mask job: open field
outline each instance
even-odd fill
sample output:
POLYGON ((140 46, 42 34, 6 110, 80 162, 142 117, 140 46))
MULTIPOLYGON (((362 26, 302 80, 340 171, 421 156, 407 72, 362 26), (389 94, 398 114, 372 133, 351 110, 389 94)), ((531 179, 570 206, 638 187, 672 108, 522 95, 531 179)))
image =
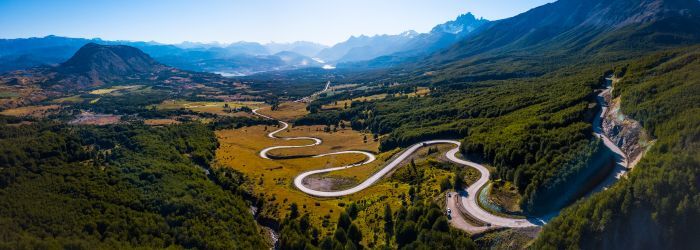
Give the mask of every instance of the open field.
POLYGON ((426 95, 430 93, 430 89, 426 87, 419 87, 418 86, 417 91, 407 94, 408 97, 418 97, 426 95))
MULTIPOLYGON (((324 181, 328 185, 334 185, 336 186, 326 187, 329 191, 340 190, 357 185, 378 171, 394 156, 402 152, 400 148, 377 155, 377 161, 366 165, 327 173, 309 176, 309 179, 324 181), (332 180, 341 180, 334 183, 332 180)), ((452 145, 438 145, 432 148, 438 150, 431 153, 428 147, 421 148, 408 158, 402 162, 394 172, 401 171, 400 169, 410 164, 411 160, 417 165, 431 164, 435 165, 438 161, 442 161, 442 157, 446 152, 455 147, 452 145)), ((430 175, 435 175, 435 180, 441 180, 444 178, 453 178, 454 174, 446 174, 450 171, 445 171, 438 174, 431 172, 430 175)), ((430 190, 435 194, 439 193, 439 186, 436 182, 430 190)), ((389 173, 387 177, 391 176, 394 173, 389 173)), ((453 164, 445 160, 446 164, 453 164)))
POLYGON ((83 98, 79 95, 74 95, 72 96, 55 99, 51 101, 52 103, 67 104, 82 103, 85 99, 83 98))
MULTIPOLYGON (((378 100, 386 98, 389 94, 376 94, 378 95, 364 96, 351 99, 342 100, 335 102, 331 104, 323 105, 321 109, 342 109, 346 107, 351 107, 352 102, 367 101, 378 100)), ((419 87, 416 92, 409 93, 404 95, 411 97, 418 97, 427 95, 430 91, 429 88, 423 87, 419 87)), ((404 94, 394 94, 398 97, 404 94)))
POLYGON ((28 116, 38 118, 44 117, 49 114, 60 109, 60 105, 46 105, 44 106, 28 106, 9 109, 0 112, 0 114, 4 115, 22 117, 28 116))
POLYGON ((123 90, 129 90, 139 88, 143 86, 141 85, 127 85, 123 86, 115 86, 108 88, 99 89, 93 90, 88 93, 92 94, 97 95, 102 95, 109 94, 116 91, 123 90))
POLYGON ((14 98, 19 97, 19 94, 13 92, 7 91, 0 91, 0 99, 14 98))
MULTIPOLYGON (((366 189, 348 196, 337 198, 317 198, 306 194, 296 189, 292 184, 294 177, 305 171, 351 164, 364 160, 364 155, 346 154, 315 158, 293 158, 293 156, 313 155, 346 150, 361 150, 377 153, 379 143, 373 140, 369 134, 364 141, 365 134, 349 129, 340 129, 335 132, 324 132, 324 126, 306 126, 292 127, 276 134, 281 137, 292 137, 309 136, 321 139, 324 143, 311 147, 279 149, 268 152, 270 156, 285 157, 281 159, 271 160, 260 158, 258 153, 266 147, 284 145, 306 145, 314 142, 310 140, 286 140, 267 137, 267 133, 276 130, 279 126, 254 126, 237 129, 216 131, 220 145, 213 166, 217 168, 223 167, 232 168, 244 174, 247 180, 243 188, 256 197, 264 201, 264 205, 259 211, 261 216, 279 220, 287 216, 289 206, 293 203, 297 204, 301 213, 311 213, 311 223, 321 230, 321 235, 331 235, 339 214, 348 203, 357 203, 360 211, 355 221, 363 232, 363 241, 366 246, 376 246, 384 244, 384 225, 381 217, 385 204, 389 204, 394 212, 409 199, 408 192, 412 185, 419 194, 444 200, 444 192, 441 183, 452 180, 455 174, 450 171, 452 165, 442 162, 441 156, 454 145, 438 145, 429 152, 428 148, 421 148, 413 158, 416 166, 408 167, 411 161, 407 160, 393 173, 366 189), (420 182, 415 183, 406 180, 417 180, 414 175, 420 171, 420 182)), ((317 182, 309 186, 320 186, 319 190, 330 184, 342 189, 356 185, 380 169, 393 156, 403 150, 395 150, 378 154, 376 161, 366 165, 307 178, 317 182)), ((270 111, 268 107, 261 109, 260 113, 280 119, 291 120, 306 113, 304 103, 282 103, 279 110, 270 111)), ((473 173, 474 179, 478 178, 478 173, 473 173)))
POLYGON ((320 174, 312 175, 306 178, 308 183, 307 186, 314 187, 319 190, 330 191, 335 191, 347 189, 355 186, 359 184, 381 169, 393 156, 400 152, 398 149, 376 155, 377 159, 373 162, 361 166, 320 174), (322 181, 323 185, 315 184, 322 181))
POLYGON ((341 109, 345 107, 347 105, 349 108, 352 102, 377 100, 386 98, 387 94, 376 94, 378 95, 367 96, 354 98, 352 99, 348 99, 335 102, 333 104, 323 105, 322 108, 325 109, 341 109))
POLYGON ((262 107, 258 112, 265 115, 273 117, 279 120, 288 121, 295 120, 293 119, 299 118, 309 113, 306 109, 306 104, 301 102, 284 102, 280 103, 277 109, 273 111, 270 110, 271 106, 262 107))
POLYGON ((176 120, 172 119, 146 119, 145 121, 144 119, 144 124, 153 126, 164 125, 179 124, 180 122, 176 120))
POLYGON ((68 123, 70 124, 91 125, 102 125, 115 124, 121 121, 121 115, 103 114, 97 114, 90 112, 83 112, 74 119, 68 123))
POLYGON ((14 108, 23 106, 27 106, 47 99, 50 94, 38 87, 29 85, 6 85, 0 84, 0 108, 14 108))
MULTIPOLYGON (((259 151, 266 147, 278 145, 304 145, 312 142, 301 140, 287 141, 266 137, 267 133, 277 127, 254 126, 232 130, 222 130, 216 132, 220 145, 216 153, 215 167, 229 167, 244 173, 248 180, 247 188, 255 196, 264 200, 266 205, 259 212, 264 216, 279 219, 286 217, 288 207, 293 203, 298 204, 301 213, 312 213, 312 223, 321 230, 323 234, 330 234, 339 212, 343 210, 345 205, 354 202, 361 203, 361 211, 357 221, 364 228, 375 228, 371 230, 363 230, 364 238, 373 241, 382 241, 384 237, 375 238, 376 230, 383 230, 383 223, 374 216, 382 213, 385 203, 390 204, 393 209, 398 209, 408 189, 408 185, 384 180, 361 192, 345 197, 334 199, 316 198, 303 193, 295 189, 292 184, 293 178, 301 172, 314 169, 345 165, 363 160, 365 156, 352 154, 340 155, 317 158, 305 158, 274 160, 261 159, 258 155, 259 151)), ((369 142, 365 145, 359 132, 346 130, 342 137, 353 138, 358 141, 354 143, 358 148, 340 145, 345 149, 353 149, 376 150, 377 142, 369 142)), ((325 135, 313 129, 313 135, 327 140, 322 144, 316 147, 324 147, 330 151, 332 147, 337 147, 341 141, 330 139, 331 134, 325 135)), ((295 135, 303 135, 303 132, 311 130, 311 127, 300 127, 280 135, 284 136, 295 135)), ((291 155, 304 153, 308 148, 300 148, 295 151, 284 152, 291 155)), ((363 166, 354 169, 360 170, 371 166, 363 166)), ((379 159, 376 164, 384 164, 379 159)))
POLYGON ((398 209, 405 194, 408 190, 408 186, 383 181, 359 193, 346 197, 335 199, 321 199, 309 196, 295 189, 292 185, 292 181, 295 176, 303 171, 318 168, 338 166, 362 160, 363 156, 350 154, 319 158, 306 158, 283 160, 267 160, 258 157, 258 153, 261 149, 269 146, 282 144, 291 145, 307 144, 307 141, 286 141, 281 143, 279 139, 272 139, 265 136, 264 125, 233 130, 218 131, 217 136, 221 144, 216 156, 215 167, 230 167, 242 172, 247 176, 249 188, 253 195, 264 200, 265 205, 260 211, 263 216, 279 219, 284 218, 288 213, 287 208, 293 203, 298 204, 301 214, 310 213, 312 223, 321 230, 323 235, 330 235, 339 215, 346 205, 352 202, 360 202, 361 211, 356 222, 363 228, 373 228, 373 230, 363 230, 364 239, 368 240, 381 241, 383 237, 375 238, 373 231, 383 230, 383 221, 374 217, 382 213, 385 203, 390 204, 394 210, 398 209))
POLYGON ((347 84, 335 85, 331 84, 330 88, 329 86, 329 91, 335 91, 340 90, 357 87, 357 86, 361 86, 358 84, 347 84))
POLYGON ((167 100, 162 103, 155 106, 158 109, 188 109, 196 112, 205 113, 210 113, 219 115, 234 116, 242 115, 241 112, 229 112, 229 110, 234 110, 246 106, 252 109, 259 108, 266 105, 261 102, 196 102, 180 100, 167 100))
POLYGON ((324 126, 316 125, 318 126, 303 126, 290 128, 275 135, 282 137, 297 137, 306 136, 315 137, 321 139, 323 143, 314 147, 296 148, 289 148, 270 151, 271 156, 309 155, 313 155, 331 152, 350 150, 359 150, 377 153, 378 151, 379 143, 372 140, 370 135, 366 135, 369 139, 365 142, 364 140, 365 134, 347 128, 343 129, 339 129, 335 132, 324 132, 324 126))
MULTIPOLYGON (((408 190, 412 184, 419 193, 442 199, 443 193, 440 183, 444 180, 451 180, 454 175, 440 163, 439 157, 454 146, 448 145, 437 145, 438 151, 428 154, 428 148, 420 149, 414 160, 416 167, 407 170, 410 161, 405 161, 402 167, 397 168, 398 176, 387 177, 361 192, 340 198, 315 198, 299 191, 292 185, 293 178, 303 171, 345 165, 363 160, 365 156, 352 154, 338 155, 319 158, 302 158, 273 160, 263 159, 258 156, 259 151, 269 146, 284 145, 306 145, 313 141, 297 140, 289 141, 266 137, 267 133, 276 129, 276 126, 255 126, 231 130, 216 131, 220 146, 216 153, 215 167, 230 167, 243 173, 248 178, 245 187, 255 197, 264 200, 265 206, 260 209, 261 216, 282 220, 287 215, 289 206, 293 203, 298 204, 301 214, 310 213, 312 224, 321 230, 322 235, 330 235, 340 213, 348 203, 356 202, 360 210, 358 217, 355 221, 362 230, 365 245, 382 245, 384 240, 383 221, 381 217, 385 204, 389 204, 395 212, 408 198, 408 190), (421 171, 421 183, 410 183, 402 179, 402 175, 411 175, 421 171)), ((323 126, 300 126, 279 133, 278 136, 314 136, 323 140, 323 144, 312 147, 274 150, 270 155, 287 156, 317 154, 345 150, 363 150, 377 152, 378 143, 370 139, 365 144, 362 133, 347 129, 332 133, 323 132, 323 126)), ((362 181, 382 167, 388 159, 402 150, 397 149, 392 151, 379 154, 377 161, 369 164, 331 173, 326 177, 335 181, 352 178, 354 182, 346 183, 347 186, 354 186, 356 182, 362 181)))
MULTIPOLYGON (((269 127, 267 131, 264 126, 255 126, 231 130, 224 130, 216 132, 221 145, 216 155, 216 166, 221 167, 230 167, 244 173, 254 183, 253 192, 270 198, 274 196, 278 197, 271 203, 280 203, 279 206, 288 205, 295 201, 299 204, 311 204, 311 209, 320 214, 328 213, 328 210, 320 211, 318 207, 314 206, 313 198, 297 190, 291 185, 293 177, 304 171, 321 168, 345 165, 363 160, 364 156, 351 154, 330 156, 319 158, 305 158, 274 160, 259 158, 258 152, 264 148, 277 145, 304 145, 312 142, 302 140, 286 141, 270 138, 265 135, 276 127, 269 127)), ((332 209, 337 202, 325 203, 334 205, 320 207, 324 209, 332 209)), ((272 217, 279 217, 277 213, 272 217)))

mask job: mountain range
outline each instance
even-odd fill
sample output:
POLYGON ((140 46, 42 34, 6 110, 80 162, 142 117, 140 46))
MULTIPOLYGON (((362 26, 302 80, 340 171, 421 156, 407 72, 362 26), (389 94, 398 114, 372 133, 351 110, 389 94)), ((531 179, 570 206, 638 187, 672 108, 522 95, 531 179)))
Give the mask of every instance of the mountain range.
POLYGON ((42 65, 55 65, 66 60, 85 44, 92 43, 110 45, 126 45, 138 48, 145 52, 158 61, 168 65, 188 70, 222 73, 224 75, 247 75, 259 72, 294 69, 311 67, 320 68, 332 64, 364 61, 387 55, 401 52, 410 54, 431 52, 449 46, 489 21, 482 19, 477 19, 471 13, 459 16, 456 20, 438 25, 428 33, 420 34, 414 31, 409 31, 396 35, 354 36, 345 41, 330 47, 310 42, 302 41, 290 43, 271 43, 263 44, 252 42, 238 42, 230 44, 185 42, 171 45, 152 42, 128 41, 108 41, 97 38, 90 39, 49 36, 38 38, 0 39, 0 73, 42 65))
POLYGON ((188 70, 212 72, 218 72, 235 75, 243 75, 263 71, 300 68, 314 66, 318 67, 323 66, 309 57, 293 52, 298 51, 305 53, 313 52, 313 43, 303 42, 292 44, 271 44, 270 48, 257 43, 239 42, 228 45, 214 44, 186 43, 174 45, 169 45, 152 42, 117 41, 108 41, 100 39, 89 39, 49 36, 41 38, 11 39, 0 39, 0 72, 6 72, 21 69, 25 69, 41 65, 53 65, 63 62, 71 56, 81 47, 86 44, 91 43, 110 45, 125 45, 139 48, 157 60, 165 64, 188 70), (285 60, 275 55, 281 47, 288 50, 284 55, 297 54, 294 56, 304 60, 285 60), (274 55, 269 52, 275 51, 274 55))
POLYGON ((395 66, 394 71, 410 72, 414 75, 435 81, 489 79, 497 79, 544 74, 568 63, 581 63, 585 60, 618 60, 632 57, 662 49, 700 43, 700 1, 694 0, 561 0, 553 3, 546 4, 510 18, 485 23, 471 33, 448 46, 428 54, 418 55, 409 55, 398 53, 380 57, 360 63, 349 64, 344 67, 388 67, 395 66), (510 67, 502 67, 505 63, 510 67))
POLYGON ((445 79, 465 78, 506 77, 520 74, 522 67, 528 67, 530 74, 542 74, 562 60, 573 60, 580 54, 605 53, 606 58, 630 56, 638 51, 663 48, 681 43, 691 44, 700 41, 699 1, 693 0, 646 0, 640 1, 618 0, 609 1, 595 0, 585 2, 576 0, 562 0, 538 7, 514 17, 495 21, 488 21, 468 13, 448 22, 435 26, 428 34, 409 31, 396 35, 354 36, 331 47, 327 47, 309 42, 279 43, 262 44, 250 42, 239 42, 226 45, 215 43, 185 43, 170 45, 151 42, 115 41, 49 36, 41 38, 9 39, 0 40, 0 72, 29 68, 40 65, 56 65, 66 60, 82 46, 88 43, 131 46, 141 50, 160 63, 185 70, 219 73, 226 76, 248 75, 261 72, 321 67, 328 64, 336 64, 340 68, 389 68, 436 73, 445 72, 445 79), (489 65, 499 65, 500 61, 517 59, 521 61, 505 72, 502 67, 493 70, 489 65), (536 59, 539 55, 546 56, 550 59, 543 62, 536 59), (504 53, 512 56, 504 60, 504 53))
POLYGON ((121 45, 104 45, 93 43, 88 43, 77 50, 74 55, 64 62, 51 66, 44 66, 36 67, 25 70, 18 70, 0 75, 0 83, 9 85, 24 86, 41 86, 41 89, 55 91, 62 93, 71 93, 81 90, 108 85, 117 85, 127 83, 135 83, 178 86, 185 84, 199 83, 203 84, 224 82, 226 78, 210 73, 202 73, 184 70, 162 64, 139 49, 131 46, 121 45))
POLYGON ((677 45, 679 41, 693 43, 700 40, 700 3, 696 0, 643 0, 639 1, 619 0, 593 0, 589 1, 569 0, 562 0, 541 6, 514 17, 486 24, 480 33, 472 38, 461 41, 451 48, 434 57, 446 60, 455 60, 473 55, 487 53, 497 54, 518 52, 559 51, 560 55, 575 52, 579 54, 589 54, 595 52, 612 52, 622 50, 658 49, 670 45, 677 45))
MULTIPOLYGON (((290 196, 300 189, 290 184, 266 193, 275 176, 259 177, 253 168, 253 182, 240 182, 246 174, 220 168, 204 174, 195 164, 201 160, 202 168, 230 145, 217 143, 216 127, 231 128, 238 122, 271 126, 275 120, 255 120, 226 111, 230 100, 260 100, 271 104, 268 111, 290 104, 305 112, 292 125, 335 126, 339 124, 377 137, 377 150, 384 152, 442 138, 459 139, 459 152, 490 165, 480 180, 490 180, 485 197, 503 197, 507 200, 486 199, 499 212, 488 220, 476 221, 479 237, 474 237, 481 248, 586 249, 690 249, 700 244, 695 228, 700 222, 700 149, 700 105, 700 0, 558 0, 504 20, 488 21, 466 13, 423 34, 411 31, 395 35, 355 36, 331 47, 305 42, 266 44, 240 42, 229 44, 188 42, 170 45, 156 43, 54 37, 0 40, 0 66, 12 71, 0 75, 1 108, 60 103, 60 120, 83 111, 122 116, 124 122, 177 119, 187 124, 152 128, 136 124, 105 126, 66 126, 37 133, 45 124, 40 120, 6 127, 3 162, 12 164, 1 184, 5 198, 6 238, 24 243, 30 235, 41 241, 69 241, 66 246, 81 246, 72 241, 92 237, 97 242, 132 242, 136 246, 140 238, 155 239, 152 248, 171 247, 162 243, 172 241, 174 247, 218 248, 217 240, 234 239, 232 246, 245 248, 245 239, 225 235, 191 241, 186 237, 241 230, 194 230, 232 215, 248 215, 248 224, 215 227, 244 230, 246 236, 260 236, 251 214, 221 207, 232 200, 211 200, 224 194, 242 194, 237 188, 257 184, 264 192, 244 192, 267 204, 256 214, 276 227, 280 249, 311 247, 328 242, 337 248, 373 247, 471 249, 470 245, 447 247, 454 242, 471 242, 472 234, 458 233, 449 226, 458 226, 465 213, 431 220, 444 213, 435 196, 455 187, 457 192, 468 175, 460 168, 442 168, 428 160, 398 169, 394 177, 381 180, 395 190, 382 202, 341 203, 333 199, 293 198, 304 208, 322 205, 341 210, 336 223, 323 215, 332 210, 305 210, 302 217, 296 203, 268 198, 290 189, 290 196), (218 194, 203 193, 202 207, 186 205, 191 199, 175 200, 187 210, 135 205, 120 198, 143 196, 142 204, 165 204, 187 191, 196 192, 203 184, 160 186, 180 180, 200 180, 224 185, 218 194), (112 207, 123 207, 123 215, 106 218, 101 208, 84 201, 103 197, 102 193, 118 193, 112 207), (500 228, 498 214, 525 215, 540 228, 500 228), (188 123, 198 112, 188 107, 224 108, 226 115, 202 114, 212 124, 188 123), (124 196, 118 192, 93 193, 89 187, 128 187, 134 183, 146 191, 124 196), (153 225, 154 237, 131 234, 121 227, 135 221, 153 225), (91 92, 114 85, 137 85, 136 91, 99 95, 91 92), (621 179, 606 190, 583 196, 607 175, 621 179), (609 140, 621 149, 620 158, 598 155, 609 140), (203 102, 220 104, 193 105, 171 110, 158 107, 179 102, 191 104, 203 102), (371 225, 384 208, 383 228, 371 225), (644 150, 636 160, 626 149, 644 150), (174 167, 184 167, 181 177, 173 178, 174 167), (56 228, 66 221, 65 229, 45 233, 45 228, 56 228), (310 103, 290 102, 311 94, 310 103), (53 157, 36 163, 32 155, 53 157), (624 172, 609 169, 617 160, 624 172), (83 170, 69 162, 92 172, 62 172, 57 170, 83 170), (388 204, 405 204, 394 213, 388 204), (199 211, 227 211, 220 216, 199 211), (337 70, 324 70, 325 65, 337 65, 337 70), (596 136, 599 129, 613 136, 596 136), (163 163, 153 160, 164 152, 163 163), (333 235, 319 241, 317 234, 333 235), (226 74, 251 76, 226 78, 226 74), (317 92, 332 83, 333 89, 317 92), (103 172, 114 177, 100 179, 103 172), (632 129, 639 135, 625 136, 632 129), (200 142, 179 135, 201 138, 200 142), (125 236, 113 241, 110 235, 125 236), (154 173, 160 166, 170 168, 154 173), (35 197, 55 197, 47 201, 35 197)), ((478 194, 470 189, 467 197, 482 197, 478 194)), ((243 212, 251 203, 240 201, 243 212)), ((236 144, 247 140, 232 136, 236 144)))
POLYGON ((476 18, 472 13, 468 13, 459 16, 454 20, 435 26, 429 33, 418 33, 414 31, 409 31, 396 35, 381 35, 369 37, 365 36, 353 37, 330 48, 325 49, 318 54, 318 57, 326 61, 342 63, 364 61, 388 55, 400 53, 406 55, 428 54, 452 45, 459 40, 467 36, 489 21, 482 18, 476 18))

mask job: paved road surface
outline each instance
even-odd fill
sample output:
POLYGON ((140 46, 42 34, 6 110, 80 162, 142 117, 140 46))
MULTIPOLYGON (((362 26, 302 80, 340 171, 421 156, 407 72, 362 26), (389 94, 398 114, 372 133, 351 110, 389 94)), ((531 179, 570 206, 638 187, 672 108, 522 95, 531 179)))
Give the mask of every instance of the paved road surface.
POLYGON ((374 184, 384 176, 395 168, 417 150, 423 146, 428 145, 444 143, 460 143, 453 141, 433 140, 435 141, 428 141, 411 146, 400 155, 386 165, 379 171, 358 185, 349 189, 338 191, 319 191, 308 188, 302 182, 304 178, 310 175, 329 172, 363 165, 371 162, 376 159, 374 155, 370 153, 362 151, 344 151, 314 156, 315 157, 321 157, 332 154, 357 153, 364 154, 367 156, 367 160, 363 162, 355 164, 339 167, 315 170, 305 172, 301 174, 294 179, 294 185, 303 192, 314 196, 323 197, 337 197, 349 195, 358 192, 367 188, 374 184))
MULTIPOLYGON (((437 144, 452 144, 457 147, 447 152, 447 157, 450 161, 475 168, 481 173, 481 177, 475 184, 470 186, 466 191, 467 194, 474 194, 483 186, 488 182, 489 174, 488 170, 483 166, 479 164, 457 158, 456 154, 459 149, 460 142, 452 140, 431 140, 415 144, 405 150, 397 157, 387 164, 379 171, 358 185, 349 189, 338 191, 322 191, 310 189, 303 184, 303 180, 307 177, 311 175, 330 172, 360 166, 375 161, 376 159, 375 155, 364 151, 343 151, 317 155, 311 157, 322 157, 330 155, 345 154, 365 154, 366 160, 359 163, 338 167, 314 170, 304 172, 294 178, 294 183, 295 187, 307 194, 319 197, 338 197, 353 194, 363 190, 369 187, 375 183, 422 147, 437 144)), ((481 208, 476 202, 475 196, 468 195, 459 199, 470 214, 479 220, 491 223, 493 226, 514 227, 527 227, 536 225, 524 219, 516 219, 497 216, 489 213, 481 208)), ((285 148, 298 148, 319 145, 322 141, 319 139, 311 137, 289 137, 280 139, 288 140, 315 140, 313 144, 297 146, 275 146, 266 148, 260 151, 260 157, 270 159, 267 154, 271 150, 285 148)), ((282 127, 268 134, 269 138, 278 138, 275 134, 286 129, 289 125, 285 122, 279 121, 282 127)), ((265 118, 272 119, 271 117, 261 114, 254 110, 253 112, 258 115, 265 118)))
POLYGON ((492 224, 490 226, 505 227, 530 227, 544 224, 544 221, 535 218, 529 219, 519 219, 503 217, 492 214, 480 207, 477 202, 479 190, 489 182, 490 173, 487 168, 482 165, 472 162, 460 159, 456 155, 460 149, 458 147, 447 152, 446 155, 450 161, 477 169, 481 175, 477 181, 458 194, 460 198, 459 201, 464 208, 468 211, 471 216, 481 221, 492 224))
MULTIPOLYGON (((343 151, 317 155, 311 157, 321 157, 340 154, 362 154, 366 156, 366 160, 359 163, 338 167, 308 171, 300 174, 294 180, 295 187, 308 194, 319 197, 338 197, 353 194, 365 189, 377 182, 385 175, 395 168, 412 154, 422 147, 435 144, 452 144, 457 146, 446 153, 447 158, 453 162, 477 169, 482 174, 476 182, 458 193, 452 193, 454 197, 447 199, 447 207, 452 210, 451 225, 469 232, 481 232, 493 227, 507 227, 511 228, 522 227, 531 227, 545 224, 553 215, 542 218, 532 218, 522 219, 505 217, 492 214, 480 207, 477 202, 479 190, 488 183, 490 174, 487 168, 479 164, 458 158, 460 142, 452 140, 431 140, 415 144, 405 150, 397 157, 387 164, 379 171, 358 185, 349 189, 338 191, 321 191, 310 189, 303 184, 303 180, 310 175, 335 171, 363 165, 375 161, 376 157, 370 153, 362 151, 343 151), (473 226, 458 212, 459 205, 474 219, 484 222, 487 226, 473 226)), ((597 97, 598 101, 603 107, 594 122, 594 131, 596 136, 602 139, 605 145, 618 155, 617 163, 614 171, 594 192, 601 190, 618 180, 627 169, 627 162, 624 152, 608 138, 603 134, 601 126, 604 115, 607 110, 607 106, 602 96, 610 90, 609 81, 606 90, 597 97)), ((268 137, 286 140, 314 140, 312 144, 297 146, 276 146, 263 149, 259 154, 261 158, 269 159, 268 152, 275 149, 308 147, 318 145, 322 143, 320 139, 312 137, 291 137, 284 138, 276 137, 275 134, 288 128, 287 122, 279 121, 282 127, 268 134, 268 137)), ((258 113, 256 108, 255 114, 268 119, 274 118, 258 113)), ((328 89, 329 83, 324 90, 328 89)))

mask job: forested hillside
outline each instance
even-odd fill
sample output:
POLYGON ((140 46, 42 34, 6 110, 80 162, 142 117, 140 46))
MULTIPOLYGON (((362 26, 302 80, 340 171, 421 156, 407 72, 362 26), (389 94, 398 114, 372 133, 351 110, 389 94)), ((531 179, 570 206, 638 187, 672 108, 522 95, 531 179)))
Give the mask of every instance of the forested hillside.
POLYGON ((170 126, 157 128, 140 125, 119 125, 102 127, 61 125, 52 123, 38 123, 31 125, 2 125, 0 132, 0 235, 0 249, 49 248, 94 249, 103 248, 193 248, 216 249, 261 249, 267 247, 243 199, 223 189, 206 177, 205 170, 218 144, 211 130, 200 124, 170 126))
POLYGON ((615 86, 615 95, 621 97, 623 112, 640 122, 657 139, 656 143, 631 172, 628 179, 622 181, 611 189, 600 193, 563 211, 561 215, 545 226, 534 248, 579 248, 596 249, 605 248, 694 249, 700 244, 696 229, 700 219, 700 48, 694 47, 675 51, 661 53, 635 61, 617 71, 618 77, 623 77, 621 82, 615 86))

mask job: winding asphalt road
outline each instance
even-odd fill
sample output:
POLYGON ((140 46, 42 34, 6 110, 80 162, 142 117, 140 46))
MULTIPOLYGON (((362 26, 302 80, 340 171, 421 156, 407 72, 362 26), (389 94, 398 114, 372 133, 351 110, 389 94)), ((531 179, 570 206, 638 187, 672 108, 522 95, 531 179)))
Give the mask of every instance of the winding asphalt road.
MULTIPOLYGON (((490 177, 490 173, 486 167, 477 163, 460 159, 456 155, 460 149, 457 147, 447 152, 446 155, 450 161, 477 169, 480 173, 480 178, 473 184, 466 188, 466 192, 461 192, 458 194, 460 198, 461 206, 466 209, 470 216, 480 221, 485 222, 497 227, 508 227, 512 228, 519 227, 530 227, 544 224, 543 221, 535 218, 529 219, 522 219, 502 217, 490 213, 477 204, 479 190, 487 184, 490 177)), ((456 143, 459 146, 459 142, 456 143)))
MULTIPOLYGON (((349 189, 338 191, 322 191, 310 189, 303 184, 303 180, 307 177, 311 175, 330 172, 360 166, 375 161, 376 159, 375 155, 364 151, 343 151, 317 155, 313 156, 314 158, 340 154, 362 154, 366 156, 366 160, 359 163, 338 167, 307 171, 302 173, 294 178, 294 186, 303 192, 313 196, 322 197, 338 197, 353 194, 363 190, 371 186, 396 167, 419 149, 426 146, 437 144, 454 144, 456 147, 446 153, 447 158, 453 162, 475 168, 481 173, 480 179, 466 190, 467 194, 475 194, 483 186, 488 182, 490 173, 487 168, 479 164, 457 158, 456 154, 459 150, 460 142, 452 140, 431 140, 415 144, 406 149, 397 157, 387 164, 379 171, 358 185, 349 189)), ((464 198, 460 199, 463 205, 472 216, 479 220, 490 223, 495 226, 512 227, 529 227, 536 225, 525 219, 517 219, 502 217, 491 214, 480 207, 477 203, 474 195, 468 195, 464 198)), ((283 138, 275 136, 275 134, 288 128, 288 123, 282 121, 278 121, 282 126, 280 129, 270 132, 267 136, 271 138, 276 138, 286 140, 315 140, 312 144, 297 146, 275 146, 266 148, 260 151, 259 156, 269 160, 268 152, 272 150, 284 148, 297 148, 315 146, 323 142, 320 139, 311 137, 287 137, 283 138)), ((269 119, 274 119, 270 117, 259 113, 257 109, 252 112, 259 116, 269 119)))
MULTIPOLYGON (((455 163, 471 167, 479 171, 481 176, 476 182, 458 193, 454 193, 455 197, 447 199, 447 206, 453 211, 452 215, 459 215, 451 220, 452 225, 469 232, 481 232, 490 228, 503 227, 515 228, 541 226, 551 217, 543 218, 509 218, 491 214, 478 205, 478 192, 488 183, 490 174, 487 168, 480 164, 458 158, 460 142, 452 140, 430 140, 415 144, 405 150, 380 170, 358 185, 349 189, 338 191, 322 191, 310 189, 303 184, 303 180, 311 175, 330 172, 364 165, 376 160, 375 154, 362 151, 342 151, 316 155, 311 157, 321 157, 342 154, 362 154, 366 156, 365 160, 359 163, 338 167, 306 171, 295 177, 294 186, 303 192, 316 197, 339 197, 356 193, 369 187, 375 183, 422 147, 435 144, 452 144, 457 146, 446 153, 447 159, 455 163), (475 226, 467 222, 467 218, 463 218, 458 209, 464 209, 472 219, 482 222, 488 226, 475 226)), ((621 177, 627 168, 627 161, 625 155, 620 148, 604 135, 601 126, 603 117, 607 111, 607 106, 603 96, 610 88, 609 84, 606 89, 598 97, 598 101, 603 107, 594 122, 594 129, 595 135, 603 140, 605 145, 619 156, 615 170, 593 193, 603 189, 621 177)), ((269 133, 267 137, 288 140, 314 140, 312 144, 296 146, 275 146, 266 148, 260 151, 259 156, 269 160, 268 151, 285 148, 297 148, 315 146, 321 144, 322 140, 312 137, 277 137, 275 134, 288 128, 289 124, 282 121, 278 121, 282 126, 281 128, 269 133)), ((258 113, 256 108, 253 113, 264 118, 275 120, 274 118, 258 113)))

